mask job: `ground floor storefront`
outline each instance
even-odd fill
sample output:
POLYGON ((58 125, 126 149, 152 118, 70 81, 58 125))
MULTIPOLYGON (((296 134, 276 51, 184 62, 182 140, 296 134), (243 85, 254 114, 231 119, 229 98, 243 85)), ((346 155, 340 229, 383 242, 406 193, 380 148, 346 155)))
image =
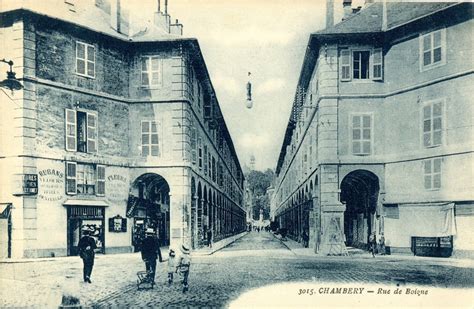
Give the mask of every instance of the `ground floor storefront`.
POLYGON ((134 252, 141 250, 141 243, 146 229, 152 228, 162 245, 178 248, 184 243, 196 249, 206 246, 209 238, 211 242, 235 235, 245 230, 245 212, 241 207, 242 201, 231 197, 215 185, 211 184, 187 167, 130 167, 86 162, 36 159, 36 173, 28 175, 36 175, 36 190, 30 193, 18 192, 6 201, 0 201, 1 208, 0 227, 0 251, 2 258, 28 258, 69 256, 78 254, 77 246, 85 228, 91 231, 97 245, 97 252, 104 254, 134 252))
POLYGON ((398 195, 385 186, 388 177, 383 165, 329 165, 321 166, 317 172, 289 198, 276 214, 275 219, 276 225, 286 233, 288 237, 306 246, 306 239, 309 239, 309 247, 313 248, 315 253, 326 255, 347 255, 347 246, 368 250, 373 249, 380 254, 411 254, 419 256, 460 257, 472 257, 474 252, 473 228, 474 224, 474 201, 438 201, 433 199, 424 201, 418 197, 416 203, 398 202, 393 197, 398 195))

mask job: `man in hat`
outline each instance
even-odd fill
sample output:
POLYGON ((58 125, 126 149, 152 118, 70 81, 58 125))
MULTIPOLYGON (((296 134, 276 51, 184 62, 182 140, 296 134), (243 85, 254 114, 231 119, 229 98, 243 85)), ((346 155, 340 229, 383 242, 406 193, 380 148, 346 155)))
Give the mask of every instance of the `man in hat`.
POLYGON ((183 244, 180 249, 182 253, 179 259, 177 269, 183 277, 183 282, 182 280, 183 288, 183 293, 185 293, 188 289, 188 280, 189 272, 191 261, 190 254, 190 250, 187 246, 183 244))
POLYGON ((158 256, 160 262, 162 262, 162 257, 158 240, 155 231, 151 228, 147 228, 145 232, 145 238, 142 243, 141 250, 142 259, 145 263, 146 270, 148 274, 148 278, 150 283, 154 283, 156 267, 156 260, 158 256))
POLYGON ((94 238, 90 236, 92 232, 92 230, 86 226, 82 226, 82 232, 83 236, 81 238, 78 244, 79 255, 83 261, 83 278, 84 282, 92 283, 90 279, 94 263, 95 252, 94 251, 96 248, 96 243, 94 238))

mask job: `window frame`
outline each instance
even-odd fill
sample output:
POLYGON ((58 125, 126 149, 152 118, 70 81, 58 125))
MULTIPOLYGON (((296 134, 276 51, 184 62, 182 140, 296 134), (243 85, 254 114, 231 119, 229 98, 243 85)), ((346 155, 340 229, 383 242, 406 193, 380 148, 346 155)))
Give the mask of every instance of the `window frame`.
POLYGON ((69 152, 94 153, 98 153, 98 141, 99 137, 98 118, 98 112, 82 109, 74 109, 66 108, 65 111, 64 122, 65 120, 65 130, 64 134, 65 142, 65 150, 69 152), (78 119, 77 114, 78 112, 85 113, 86 123, 85 122, 86 132, 85 136, 86 152, 79 151, 79 137, 77 133, 78 127, 78 119), (74 113, 74 122, 68 121, 68 113, 74 113), (74 126, 74 135, 68 134, 68 126, 74 126), (70 147, 68 140, 68 138, 74 138, 74 148, 70 147), (89 123, 89 117, 95 118, 95 126, 91 126, 89 123), (95 133, 93 137, 89 137, 90 128, 95 129, 95 133), (91 150, 88 145, 94 141, 95 149, 91 150))
POLYGON ((423 188, 428 191, 438 191, 442 189, 442 183, 443 161, 441 157, 437 157, 435 158, 431 158, 423 160, 422 169, 423 174, 422 172, 423 178, 422 177, 423 184, 423 188), (434 180, 436 175, 439 175, 439 187, 434 186, 435 182, 434 180), (435 161, 439 161, 439 172, 435 172, 434 169, 435 165, 435 161), (426 187, 426 177, 430 177, 430 187, 426 187), (430 173, 426 173, 426 164, 429 163, 430 165, 430 173))
POLYGON ((94 45, 90 44, 80 41, 76 41, 75 47, 75 73, 80 76, 82 76, 88 78, 95 79, 96 75, 96 49, 94 45), (78 72, 78 60, 80 60, 84 61, 84 69, 85 73, 82 73, 78 72), (84 48, 84 58, 79 58, 78 55, 78 46, 83 44, 84 48), (94 68, 94 72, 93 76, 88 74, 89 68, 89 62, 93 63, 94 68), (93 55, 93 61, 90 61, 88 55, 89 57, 88 47, 92 47, 94 52, 93 55))
POLYGON ((446 102, 446 98, 437 98, 439 99, 430 100, 423 102, 420 111, 420 143, 422 149, 427 149, 441 147, 445 144, 445 135, 446 119, 445 110, 446 102), (433 145, 433 134, 436 130, 433 130, 434 125, 433 110, 433 106, 436 104, 441 104, 441 130, 439 130, 441 135, 440 142, 439 144, 433 145), (424 126, 425 119, 424 114, 424 110, 426 106, 431 106, 430 111, 430 124, 431 122, 430 131, 430 140, 431 142, 429 146, 425 145, 424 138, 425 135, 424 126))
POLYGON ((147 158, 150 157, 161 157, 161 147, 160 138, 161 134, 160 129, 160 122, 156 120, 141 120, 140 125, 140 143, 141 157, 147 158), (152 137, 153 133, 157 135, 158 140, 156 144, 152 143, 152 137), (158 154, 156 155, 152 155, 152 146, 156 146, 158 150, 157 149, 158 154), (143 132, 143 127, 144 123, 148 123, 148 132, 143 132), (148 142, 145 146, 143 139, 143 135, 148 135, 148 142), (148 148, 148 154, 144 156, 144 147, 147 146, 148 148), (152 124, 155 123, 156 127, 156 132, 152 132, 152 124))
POLYGON ((150 89, 157 89, 162 87, 163 85, 163 59, 161 58, 157 55, 141 55, 140 58, 139 69, 140 67, 140 86, 141 88, 150 89), (158 59, 158 69, 154 71, 152 70, 152 66, 151 64, 153 59, 158 59), (156 84, 152 84, 152 77, 154 72, 158 72, 158 83, 156 84), (149 62, 149 66, 145 72, 143 69, 143 65, 142 61, 146 58, 149 62), (148 83, 144 84, 143 74, 144 74, 146 73, 148 79, 148 83))
MULTIPOLYGON (((362 157, 374 156, 374 112, 359 112, 357 113, 349 113, 349 120, 348 124, 349 130, 349 152, 351 156, 362 157), (360 128, 361 132, 361 138, 359 142, 363 145, 362 143, 367 140, 363 138, 363 116, 370 116, 370 154, 360 153, 355 154, 354 151, 353 125, 353 120, 354 116, 361 117, 361 123, 362 127, 360 128)), ((361 146, 361 151, 363 148, 361 146)))
POLYGON ((430 70, 446 64, 446 28, 442 28, 434 30, 429 32, 419 33, 419 54, 420 72, 422 72, 430 70), (442 33, 441 34, 440 42, 441 54, 441 60, 437 62, 433 62, 434 58, 434 34, 438 32, 442 33), (430 50, 431 60, 430 64, 426 65, 424 63, 424 37, 430 36, 431 47, 430 50))
POLYGON ((344 47, 339 49, 339 78, 341 82, 347 82, 366 83, 376 81, 384 81, 384 55, 383 48, 379 47, 363 46, 358 46, 356 47, 344 47), (354 71, 354 52, 362 52, 367 50, 369 53, 369 59, 368 70, 369 78, 362 79, 354 78, 353 69, 354 71), (374 70, 376 65, 380 65, 380 76, 375 77, 374 70), (376 54, 380 54, 380 61, 376 63, 374 59, 376 54), (343 71, 345 67, 348 71, 350 76, 344 76, 343 71), (345 62, 343 57, 347 57, 350 63, 342 63, 345 62))

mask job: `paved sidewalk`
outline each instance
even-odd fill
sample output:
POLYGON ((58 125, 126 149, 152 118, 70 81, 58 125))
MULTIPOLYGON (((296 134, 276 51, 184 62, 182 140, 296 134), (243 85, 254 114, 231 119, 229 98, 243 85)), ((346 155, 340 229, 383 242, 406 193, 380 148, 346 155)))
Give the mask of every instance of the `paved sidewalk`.
MULTIPOLYGON (((419 256, 398 254, 396 255, 376 255, 375 259, 380 260, 398 260, 396 261, 404 260, 426 264, 427 263, 438 265, 458 267, 467 267, 474 268, 474 260, 463 258, 457 258, 453 257, 447 258, 425 257, 419 256)), ((281 235, 277 235, 272 233, 278 240, 298 257, 322 257, 324 256, 314 252, 314 249, 310 248, 303 248, 302 244, 295 241, 289 238, 285 240, 281 240, 281 235)), ((349 250, 349 256, 365 259, 373 259, 372 255, 368 252, 358 249, 352 248, 354 249, 349 250)), ((327 258, 345 258, 342 256, 327 256, 327 258)))

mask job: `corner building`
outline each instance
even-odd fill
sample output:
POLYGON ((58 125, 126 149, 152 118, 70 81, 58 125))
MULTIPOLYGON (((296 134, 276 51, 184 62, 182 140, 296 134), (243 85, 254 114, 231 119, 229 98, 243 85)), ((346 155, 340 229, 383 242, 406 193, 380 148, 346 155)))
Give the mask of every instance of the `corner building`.
POLYGON ((157 11, 149 24, 137 23, 120 7, 120 1, 58 1, 47 6, 29 0, 21 5, 6 0, 0 13, 2 56, 15 62, 14 70, 25 88, 8 96, 2 93, 1 116, 0 180, 1 230, 0 250, 2 257, 38 257, 75 255, 82 225, 93 227, 99 247, 103 253, 129 252, 139 250, 139 240, 145 228, 152 227, 164 245, 179 246, 184 242, 196 249, 203 246, 207 230, 212 229, 215 241, 245 230, 245 211, 243 207, 243 174, 219 105, 197 39, 182 37, 182 24, 170 22, 170 16, 165 12, 157 11))
POLYGON ((304 230, 310 234, 310 245, 318 254, 344 254, 346 246, 367 248, 370 234, 375 232, 377 240, 384 236, 387 253, 400 253, 442 256, 472 256, 474 248, 473 231, 474 221, 473 132, 473 102, 471 92, 473 81, 472 34, 472 3, 385 3, 374 3, 352 13, 349 1, 344 1, 344 7, 349 6, 349 13, 343 21, 311 35, 301 71, 294 102, 276 169, 277 178, 271 210, 280 226, 288 229, 290 236, 299 241, 304 230))

